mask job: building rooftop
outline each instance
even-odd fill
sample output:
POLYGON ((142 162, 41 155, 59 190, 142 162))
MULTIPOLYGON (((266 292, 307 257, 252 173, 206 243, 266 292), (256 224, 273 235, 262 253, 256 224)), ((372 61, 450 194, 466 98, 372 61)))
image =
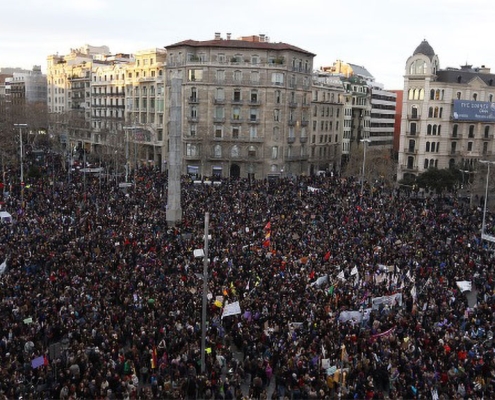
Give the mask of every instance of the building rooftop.
POLYGON ((421 54, 425 55, 428 56, 431 60, 434 55, 435 57, 435 53, 431 45, 424 39, 420 44, 415 50, 412 55, 421 54))
POLYGON ((280 51, 289 50, 303 53, 310 56, 315 56, 315 54, 292 45, 280 42, 276 43, 255 41, 237 40, 216 39, 204 41, 196 41, 190 39, 169 45, 164 47, 168 50, 179 47, 212 47, 229 49, 268 50, 280 51))

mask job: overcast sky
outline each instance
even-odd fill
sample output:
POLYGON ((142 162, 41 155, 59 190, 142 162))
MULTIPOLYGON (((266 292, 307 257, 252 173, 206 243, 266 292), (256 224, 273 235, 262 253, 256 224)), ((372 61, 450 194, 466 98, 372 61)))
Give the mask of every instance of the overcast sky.
POLYGON ((313 0, 257 0, 243 1, 221 0, 162 0, 158 1, 100 0, 14 0, 2 5, 2 16, 0 22, 0 67, 20 67, 29 69, 39 64, 46 73, 46 56, 58 53, 62 55, 85 44, 109 46, 112 53, 134 53, 140 50, 166 46, 186 39, 201 40, 213 40, 215 32, 220 32, 224 38, 229 31, 233 38, 264 33, 274 42, 285 42, 317 54, 314 67, 329 65, 338 60, 363 66, 388 89, 402 89, 405 62, 424 38, 428 41, 439 57, 441 68, 458 67, 466 63, 476 66, 484 65, 495 70, 495 48, 491 39, 494 35, 492 25, 495 8, 495 0, 472 0, 468 2, 459 0, 361 0, 347 1, 313 0))

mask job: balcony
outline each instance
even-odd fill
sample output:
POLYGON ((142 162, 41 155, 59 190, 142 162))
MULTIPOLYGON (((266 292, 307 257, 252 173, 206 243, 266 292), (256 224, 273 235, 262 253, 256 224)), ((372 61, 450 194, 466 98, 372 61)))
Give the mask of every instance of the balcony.
POLYGON ((259 100, 255 100, 251 99, 249 102, 249 105, 254 106, 259 106, 261 105, 261 101, 259 100))
POLYGON ((289 107, 292 108, 296 108, 298 104, 299 103, 295 102, 291 101, 290 103, 289 101, 289 107))
POLYGON ((411 154, 417 154, 418 150, 412 147, 405 147, 404 149, 404 153, 411 154))
POLYGON ((215 117, 214 115, 213 120, 213 122, 216 123, 223 123, 225 122, 225 118, 223 117, 215 117))
POLYGON ((226 101, 225 98, 215 98, 214 100, 214 104, 219 105, 224 105, 226 101))
POLYGON ((289 118, 288 125, 291 126, 295 126, 296 124, 296 120, 290 119, 289 118))
POLYGON ((292 144, 295 143, 296 138, 294 136, 291 136, 287 137, 287 142, 288 144, 292 144))
POLYGON ((411 172, 418 172, 418 166, 408 165, 401 165, 401 170, 411 172))
POLYGON ((452 140, 457 140, 462 139, 462 134, 457 134, 454 136, 453 134, 451 137, 452 140))
POLYGON ((198 122, 198 117, 196 116, 188 116, 187 119, 188 122, 198 122))
POLYGON ((260 122, 261 121, 257 118, 250 117, 250 120, 249 118, 248 123, 253 124, 259 124, 260 122))
POLYGON ((309 121, 307 120, 302 120, 301 122, 301 126, 303 127, 307 127, 309 125, 309 121))
POLYGON ((232 98, 232 104, 241 105, 243 104, 243 100, 238 98, 234 98, 233 100, 232 98))
POLYGON ((418 132, 414 131, 415 132, 406 131, 406 136, 412 137, 416 137, 416 136, 418 132))
POLYGON ((451 149, 449 154, 453 156, 458 156, 462 153, 459 150, 455 150, 451 149))
POLYGON ((306 102, 303 102, 302 104, 302 108, 305 109, 310 107, 310 104, 306 102))
POLYGON ((286 157, 286 160, 290 162, 291 161, 305 161, 309 159, 309 156, 307 155, 291 155, 286 157))
POLYGON ((233 124, 242 124, 244 120, 242 118, 238 117, 233 117, 230 119, 230 123, 233 124))
POLYGON ((195 96, 192 96, 188 98, 188 103, 191 104, 198 104, 199 102, 199 98, 195 96))
POLYGON ((419 115, 407 115, 407 119, 410 120, 420 120, 421 118, 421 116, 419 115))
POLYGON ((306 136, 301 136, 300 139, 300 143, 307 143, 308 139, 308 137, 306 136))

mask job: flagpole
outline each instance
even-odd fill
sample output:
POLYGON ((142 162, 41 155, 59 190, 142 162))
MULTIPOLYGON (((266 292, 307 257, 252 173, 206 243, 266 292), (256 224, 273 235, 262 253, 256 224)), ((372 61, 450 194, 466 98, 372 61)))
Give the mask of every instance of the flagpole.
POLYGON ((202 319, 202 325, 201 348, 201 373, 205 375, 206 365, 206 359, 205 354, 206 348, 206 311, 207 307, 208 269, 208 242, 209 220, 209 213, 207 212, 205 213, 204 234, 204 252, 203 275, 203 284, 202 319))

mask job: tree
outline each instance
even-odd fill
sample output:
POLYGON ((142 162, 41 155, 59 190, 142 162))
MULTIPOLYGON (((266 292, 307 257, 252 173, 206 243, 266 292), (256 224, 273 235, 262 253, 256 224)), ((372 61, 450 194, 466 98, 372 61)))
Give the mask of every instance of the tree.
POLYGON ((438 195, 444 191, 454 191, 462 179, 461 172, 457 169, 445 169, 429 168, 427 171, 419 175, 416 180, 416 184, 421 188, 435 191, 438 195))

